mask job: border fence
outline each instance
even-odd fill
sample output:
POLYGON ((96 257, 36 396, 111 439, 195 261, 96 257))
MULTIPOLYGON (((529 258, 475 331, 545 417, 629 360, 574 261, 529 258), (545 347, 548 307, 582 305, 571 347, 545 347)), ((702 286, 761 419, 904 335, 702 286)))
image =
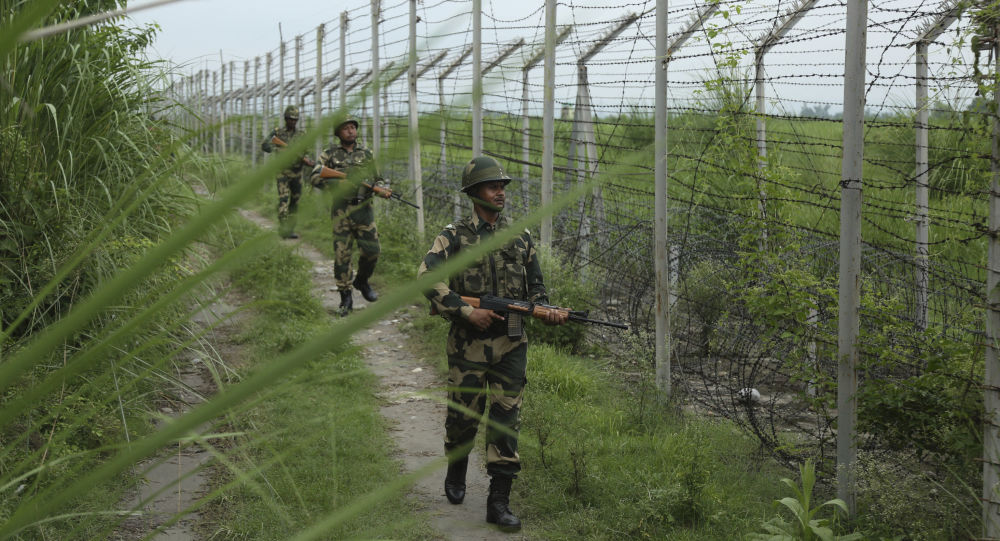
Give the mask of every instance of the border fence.
POLYGON ((434 231, 469 209, 458 193, 461 168, 473 154, 495 155, 514 177, 512 212, 519 215, 543 207, 560 191, 591 179, 600 180, 586 198, 542 223, 540 239, 600 288, 592 309, 629 322, 656 358, 641 366, 668 392, 697 408, 732 419, 760 439, 761 449, 790 462, 817 455, 837 469, 839 493, 852 508, 858 454, 874 456, 911 476, 946 477, 970 445, 981 460, 984 535, 1000 539, 1000 455, 995 415, 1000 403, 995 338, 1000 327, 997 249, 996 29, 985 2, 888 0, 880 2, 803 0, 626 3, 618 7, 582 2, 556 6, 552 0, 519 14, 489 0, 372 0, 254 57, 179 68, 169 88, 175 125, 194 133, 205 152, 238 153, 257 163, 260 138, 276 124, 285 105, 298 104, 307 130, 323 116, 350 112, 362 120, 361 138, 380 156, 396 190, 409 192, 423 209, 413 217, 418 231, 434 231))

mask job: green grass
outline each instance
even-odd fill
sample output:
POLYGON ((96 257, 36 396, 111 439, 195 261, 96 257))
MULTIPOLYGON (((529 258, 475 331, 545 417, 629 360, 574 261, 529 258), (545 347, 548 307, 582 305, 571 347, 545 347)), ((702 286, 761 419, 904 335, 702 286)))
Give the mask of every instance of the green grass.
MULTIPOLYGON (((399 465, 390 458, 393 446, 379 411, 375 378, 366 369, 355 347, 343 347, 318 357, 260 393, 252 407, 230 417, 231 428, 246 433, 225 450, 229 465, 216 467, 213 485, 226 487, 210 505, 203 531, 222 539, 286 539, 290 532, 298 531, 399 476, 399 465)), ((310 267, 307 261, 293 254, 275 235, 253 261, 232 275, 233 282, 255 299, 255 314, 242 335, 249 353, 241 370, 250 375, 276 355, 295 348, 318 333, 328 332, 330 318, 310 292, 310 267)), ((396 494, 352 519, 325 532, 324 539, 369 538, 420 538, 426 536, 427 526, 401 494, 396 494)), ((232 242, 239 243, 255 233, 248 223, 235 223, 232 228, 232 242)))
MULTIPOLYGON (((118 520, 121 495, 136 482, 132 471, 125 471, 89 488, 85 496, 68 489, 74 481, 106 463, 109 457, 152 433, 156 400, 173 388, 173 356, 193 339, 182 323, 188 316, 193 297, 181 298, 181 291, 192 292, 190 279, 205 267, 192 251, 179 249, 151 264, 142 260, 197 209, 187 185, 179 178, 175 157, 182 156, 194 172, 203 160, 186 154, 186 146, 150 114, 159 113, 154 85, 165 73, 138 54, 150 40, 149 29, 106 28, 65 32, 40 41, 18 44, 5 40, 0 56, 5 75, 0 91, 0 351, 4 391, 0 396, 0 525, 6 535, 48 539, 99 538, 118 520), (70 494, 57 513, 31 515, 33 505, 70 494), (122 270, 135 266, 145 269, 110 290, 106 287, 122 270), (29 526, 20 531, 8 529, 14 516, 29 526), (80 310, 81 305, 96 308, 95 296, 105 299, 101 308, 80 310)), ((29 27, 36 26, 57 3, 0 1, 0 21, 5 37, 14 38, 15 17, 29 27)), ((59 7, 46 21, 50 23, 91 14, 107 7, 107 1, 59 7)))
MULTIPOLYGON (((258 314, 243 337, 250 352, 238 376, 215 399, 156 432, 151 427, 156 395, 169 391, 173 353, 194 340, 185 329, 194 293, 213 292, 191 243, 247 196, 273 218, 275 159, 252 171, 238 161, 222 161, 215 172, 165 125, 155 89, 166 75, 141 58, 150 34, 106 25, 15 45, 14 16, 29 15, 21 27, 36 25, 57 2, 0 2, 6 84, 0 86, 0 307, 3 394, 0 398, 0 537, 98 539, 113 525, 120 495, 135 482, 130 467, 201 424, 222 416, 245 435, 223 448, 207 533, 227 538, 284 538, 313 526, 304 536, 417 538, 429 533, 394 486, 399 477, 372 393, 374 381, 345 339, 382 310, 402 305, 428 241, 412 232, 412 210, 390 202, 376 201, 384 251, 374 282, 386 299, 353 318, 332 323, 308 294, 309 269, 275 238, 261 244, 246 243, 251 231, 244 223, 216 233, 222 257, 248 256, 232 279, 254 293, 258 314), (198 213, 184 178, 213 176, 221 170, 237 189, 198 213)), ((754 461, 755 443, 726 422, 708 421, 653 404, 649 390, 577 357, 536 343, 531 355, 522 452, 526 467, 515 504, 536 536, 554 539, 638 537, 690 539, 731 539, 756 530, 767 517, 784 473, 767 460, 754 461)), ((672 164, 674 198, 752 216, 755 196, 746 126, 703 117, 677 120, 674 128, 720 129, 711 139, 691 137, 675 150, 672 164)), ((955 192, 935 199, 934 256, 978 264, 984 252, 980 236, 963 239, 968 223, 946 225, 952 210, 981 212, 982 140, 931 182, 955 192)), ((870 130, 869 171, 884 184, 866 191, 866 197, 900 211, 909 207, 910 190, 892 187, 906 177, 908 130, 884 127, 870 130)), ((837 157, 805 156, 773 150, 769 181, 814 187, 819 198, 836 193, 837 157), (805 167, 829 172, 817 184, 805 167)), ((622 164, 607 170, 608 178, 649 191, 648 141, 634 130, 600 126, 599 145, 624 140, 622 164), (638 179, 617 172, 644 172, 638 179)), ((883 505, 870 504, 868 524, 916 524, 926 502, 901 493, 899 485, 873 483, 883 505)), ((328 200, 305 190, 299 227, 307 240, 331 255, 328 200)), ((782 223, 835 232, 836 211, 788 203, 772 208, 782 223)), ((904 219, 892 219, 864 229, 865 240, 901 248, 913 229, 904 219)), ((501 154, 518 155, 519 134, 490 118, 486 147, 501 154)), ((787 131, 826 141, 839 141, 839 129, 828 124, 785 126, 775 121, 769 133, 787 131)), ((432 351, 443 343, 444 322, 428 316, 413 323, 431 341, 413 346, 432 351)), ((51 21, 77 18, 109 6, 106 1, 62 6, 51 21)), ((943 131, 931 146, 965 148, 962 138, 942 141, 943 131)), ((436 122, 421 123, 428 140, 436 140, 436 122)), ((463 164, 469 151, 453 151, 448 161, 463 164)), ((642 205, 626 203, 618 211, 635 215, 642 205)), ((540 161, 537 123, 531 160, 540 161)), ((557 122, 557 131, 565 136, 569 124, 557 122)), ((464 115, 455 115, 459 139, 464 115)), ((796 195, 776 188, 772 196, 796 195)))
POLYGON ((727 422, 715 421, 676 411, 673 405, 646 404, 644 411, 639 401, 651 401, 651 390, 627 386, 615 375, 595 368, 593 360, 573 357, 547 345, 529 347, 528 382, 524 400, 521 454, 524 469, 517 487, 519 508, 530 529, 538 538, 557 539, 669 538, 674 539, 737 539, 758 527, 777 494, 773 480, 783 470, 768 459, 753 459, 757 443, 727 422))
MULTIPOLYGON (((795 474, 759 457, 757 441, 726 422, 701 419, 656 406, 650 391, 630 387, 619 374, 590 369, 594 359, 568 355, 562 350, 547 349, 536 341, 532 352, 522 445, 526 474, 516 486, 524 516, 541 529, 543 537, 555 539, 671 536, 680 539, 720 539, 763 530, 760 525, 775 513, 771 501, 783 495, 779 479, 795 474), (613 530, 611 524, 630 526, 613 530)), ((428 226, 428 238, 419 240, 413 231, 411 211, 399 212, 392 202, 375 201, 384 252, 373 282, 383 292, 411 281, 418 262, 436 230, 428 226)), ((863 516, 861 523, 885 535, 901 532, 920 519, 918 509, 924 509, 924 499, 909 497, 914 511, 884 510, 876 502, 896 497, 892 486, 870 484, 859 495, 863 516)), ((299 233, 328 256, 332 256, 328 204, 323 195, 306 191, 300 204, 299 233)), ((438 318, 422 317, 413 322, 413 335, 427 337, 411 346, 439 359, 437 366, 444 369, 442 349, 447 326, 438 318)), ((277 194, 269 188, 255 195, 254 208, 273 218, 277 194)), ((836 219, 835 213, 800 214, 788 208, 781 214, 801 224, 836 219)), ((974 521, 957 508, 951 505, 947 515, 961 521, 974 521)), ((898 197, 904 202, 908 192, 887 188, 885 197, 898 197)), ((964 200, 958 195, 954 201, 935 202, 962 207, 964 200)), ((908 486, 926 486, 926 482, 907 478, 908 486)), ((937 533, 926 531, 927 540, 946 534, 941 530, 937 533)), ((556 300, 566 284, 552 288, 556 300)), ((426 307, 419 304, 410 310, 421 314, 426 307)), ((549 267, 546 277, 558 281, 549 267)), ((834 168, 833 162, 816 166, 834 168)), ((821 126, 826 138, 830 128, 821 126)), ((830 497, 828 483, 822 490, 830 497)), ((961 245, 960 251, 975 249, 961 245)))

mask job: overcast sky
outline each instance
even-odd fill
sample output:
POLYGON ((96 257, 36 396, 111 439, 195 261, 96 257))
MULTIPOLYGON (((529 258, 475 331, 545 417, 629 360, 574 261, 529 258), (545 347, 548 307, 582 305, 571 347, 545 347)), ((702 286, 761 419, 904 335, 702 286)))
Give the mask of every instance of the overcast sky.
MULTIPOLYGON (((314 35, 318 24, 338 21, 341 12, 350 7, 352 11, 370 2, 363 0, 349 4, 327 0, 183 0, 175 3, 143 11, 131 16, 136 24, 157 23, 161 28, 153 50, 159 57, 182 63, 208 57, 217 64, 220 48, 228 61, 251 59, 273 49, 280 42, 279 27, 286 41, 299 34, 314 35)), ((502 11, 507 14, 532 13, 545 4, 542 0, 501 0, 502 11)), ((440 11, 465 9, 462 3, 440 6, 440 11)), ((485 11, 494 7, 493 0, 481 0, 485 11)), ((419 4, 424 7, 429 1, 420 0, 419 4)), ((591 0, 579 4, 596 3, 591 0)), ((143 2, 132 2, 136 7, 143 2)))
MULTIPOLYGON (((339 13, 349 8, 352 13, 367 13, 368 0, 348 4, 327 0, 183 0, 176 3, 143 11, 132 16, 136 24, 157 23, 161 29, 150 53, 185 66, 182 71, 189 74, 201 68, 218 69, 221 50, 225 62, 251 60, 275 49, 280 42, 279 23, 286 42, 301 34, 313 40, 317 25, 327 23, 328 41, 339 24, 339 13)), ((834 103, 833 110, 840 109, 844 35, 835 31, 844 27, 847 12, 843 3, 836 0, 821 0, 784 42, 769 52, 767 72, 772 78, 767 95, 789 100, 788 105, 794 112, 807 102, 834 103), (814 76, 803 80, 802 74, 814 76)), ((652 85, 648 83, 653 38, 647 20, 641 37, 631 44, 623 44, 624 50, 603 65, 599 57, 590 69, 595 101, 603 99, 625 104, 635 100, 650 101, 652 85), (611 72, 603 88, 600 79, 602 72, 611 72)), ((906 45, 909 34, 892 35, 877 27, 869 32, 869 71, 886 80, 869 88, 869 105, 912 102, 912 49, 906 45), (877 42, 892 43, 894 48, 879 52, 877 42)), ((495 46, 512 36, 488 35, 487 26, 496 25, 509 27, 532 43, 540 43, 545 9, 543 0, 482 0, 484 41, 492 39, 495 46)), ((615 3, 597 0, 575 0, 559 6, 559 24, 575 23, 577 35, 597 36, 613 19, 629 11, 641 12, 655 5, 655 0, 638 0, 615 3)), ((671 96, 700 85, 715 58, 694 38, 685 50, 688 55, 670 63, 671 96)), ((745 1, 742 17, 748 22, 733 31, 732 41, 752 42, 795 1, 785 0, 745 1)), ((448 18, 469 10, 471 0, 418 0, 418 12, 439 24, 417 32, 465 31, 469 26, 468 18, 448 18)), ((886 0, 869 10, 869 17, 900 21, 900 13, 922 9, 903 19, 910 33, 938 3, 912 0, 886 0)), ((677 32, 687 21, 699 0, 671 1, 670 32, 677 32)), ((560 49, 571 58, 560 61, 566 96, 557 96, 557 100, 573 100, 572 56, 578 44, 560 49)), ((947 67, 948 55, 932 51, 932 73, 947 67)), ((405 20, 396 17, 385 28, 405 36, 405 20)), ((405 50, 405 37, 392 44, 383 43, 391 56, 405 50)), ((405 0, 382 0, 387 9, 407 9, 405 0)), ((453 48, 456 55, 469 38, 463 37, 453 48)), ((370 21, 355 21, 356 28, 367 28, 370 21)), ((728 0, 723 5, 732 6, 739 2, 728 0)), ((717 14, 715 21, 725 23, 717 14)))

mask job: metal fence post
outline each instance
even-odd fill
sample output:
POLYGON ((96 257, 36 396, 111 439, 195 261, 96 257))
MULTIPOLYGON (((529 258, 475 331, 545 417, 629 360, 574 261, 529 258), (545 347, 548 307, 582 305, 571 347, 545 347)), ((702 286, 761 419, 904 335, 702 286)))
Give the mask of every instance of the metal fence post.
POLYGON ((272 96, 272 89, 271 74, 273 62, 272 52, 267 52, 266 59, 265 79, 266 81, 264 91, 264 104, 262 126, 264 131, 271 122, 271 117, 273 109, 272 96))
POLYGON ((662 398, 669 399, 671 395, 671 380, 669 327, 670 305, 670 286, 669 257, 667 237, 668 230, 667 207, 668 202, 667 183, 667 152, 668 109, 667 98, 669 57, 668 34, 668 12, 669 0, 656 0, 656 28, 655 55, 658 60, 655 73, 654 145, 655 149, 654 161, 655 207, 654 236, 655 314, 655 346, 656 386, 662 398))
POLYGON ((277 98, 278 98, 278 106, 276 107, 274 112, 276 116, 280 117, 282 115, 286 100, 285 70, 286 44, 282 39, 279 49, 279 76, 278 80, 279 86, 277 98))
POLYGON ((472 88, 472 156, 477 157, 482 155, 483 134, 482 129, 482 109, 483 93, 481 64, 482 60, 482 43, 481 0, 473 0, 472 5, 473 31, 472 88))
POLYGON ((254 90, 253 94, 254 98, 253 106, 251 111, 252 115, 251 122, 251 146, 250 150, 252 157, 252 165, 257 166, 259 154, 257 142, 258 132, 258 109, 261 104, 261 90, 259 84, 259 72, 261 63, 261 59, 258 55, 254 60, 254 90))
POLYGON ((915 178, 916 184, 915 197, 916 207, 914 220, 915 224, 915 249, 916 271, 915 290, 916 304, 914 316, 918 330, 925 330, 928 322, 929 254, 929 192, 929 138, 928 57, 929 45, 956 20, 963 4, 960 0, 952 0, 941 13, 921 28, 919 37, 915 42, 915 99, 916 103, 915 144, 915 178))
POLYGON ((409 27, 409 58, 408 81, 408 116, 409 138, 409 175, 414 184, 415 198, 415 204, 419 207, 417 211, 417 233, 422 237, 425 232, 422 180, 421 145, 419 127, 419 115, 417 99, 417 83, 418 79, 417 66, 417 35, 416 31, 417 15, 417 0, 410 0, 409 27))
MULTIPOLYGON (((580 55, 577 60, 578 89, 574 114, 574 131, 579 138, 580 154, 586 153, 586 170, 576 167, 578 182, 583 182, 587 179, 596 176, 598 160, 596 145, 596 130, 594 124, 593 103, 590 95, 587 63, 630 25, 638 19, 638 14, 630 13, 613 24, 607 33, 599 39, 580 55)), ((578 207, 580 220, 577 250, 582 261, 588 261, 592 237, 591 232, 593 216, 597 217, 599 221, 603 221, 602 191, 599 185, 595 185, 591 195, 591 211, 589 215, 586 208, 586 198, 582 198, 578 207)))
POLYGON ((303 104, 301 94, 301 81, 300 60, 302 45, 302 35, 295 35, 295 42, 294 65, 294 77, 293 81, 294 91, 294 103, 296 107, 302 108, 303 104))
POLYGON ((226 77, 226 65, 223 61, 220 66, 219 89, 217 96, 217 103, 219 114, 219 144, 216 152, 224 154, 227 150, 226 117, 225 81, 226 77))
POLYGON ((767 164, 766 115, 765 84, 764 86, 765 71, 763 61, 765 50, 761 48, 755 58, 755 82, 756 104, 756 128, 758 159, 758 173, 757 184, 759 196, 758 209, 761 221, 761 229, 760 250, 765 250, 767 246, 767 195, 764 184, 764 177, 767 164))
POLYGON ((236 115, 236 103, 235 105, 236 95, 234 82, 235 62, 231 60, 229 70, 229 92, 226 101, 228 108, 225 120, 226 127, 227 141, 225 149, 226 153, 234 151, 235 139, 234 135, 235 127, 231 122, 231 117, 236 115))
MULTIPOLYGON (((447 168, 446 164, 447 156, 446 148, 447 118, 448 112, 445 105, 444 94, 444 81, 449 75, 453 71, 462 65, 465 60, 473 51, 473 47, 469 46, 464 51, 462 55, 448 66, 438 77, 438 88, 440 119, 440 131, 439 136, 440 156, 439 167, 440 177, 442 181, 447 177, 447 168)), ((453 217, 456 222, 461 219, 462 211, 462 198, 460 192, 456 191, 452 195, 453 217)))
POLYGON ((838 496, 847 504, 849 515, 853 517, 856 511, 855 493, 856 423, 857 366, 859 359, 859 324, 861 265, 861 206, 863 170, 867 0, 848 0, 845 57, 842 178, 841 185, 838 350, 838 395, 837 465, 838 496))
MULTIPOLYGON (((543 86, 543 109, 542 176, 541 205, 544 207, 552 203, 553 195, 554 145, 554 113, 555 61, 556 24, 556 0, 545 0, 545 48, 543 86)), ((550 214, 543 218, 540 227, 540 244, 550 246, 552 242, 552 218, 550 214)))
MULTIPOLYGON (((526 61, 522 67, 522 174, 523 178, 522 187, 522 195, 524 212, 529 213, 530 192, 528 180, 530 176, 530 141, 531 121, 529 107, 529 88, 528 79, 530 71, 545 57, 545 50, 544 45, 537 49, 526 61)), ((568 37, 573 28, 568 24, 560 30, 554 44, 557 46, 568 37)))
MULTIPOLYGON (((316 42, 316 68, 314 90, 314 125, 313 129, 319 128, 322 118, 322 99, 323 77, 322 65, 323 51, 323 42, 325 34, 325 25, 321 24, 317 27, 316 42)), ((321 138, 317 138, 314 147, 314 154, 318 157, 321 153, 321 138)))
POLYGON ((346 32, 349 20, 346 10, 341 13, 340 20, 339 44, 340 44, 339 58, 340 62, 340 81, 339 104, 339 108, 343 114, 346 104, 347 81, 346 66, 346 32))
MULTIPOLYGON (((991 159, 992 181, 989 200, 989 233, 987 292, 987 343, 985 361, 984 409, 983 492, 983 517, 985 538, 990 539, 1000 538, 1000 449, 1000 117, 1000 86, 995 79, 993 83, 994 107, 992 114, 993 133, 991 159)), ((993 28, 994 79, 1000 72, 1000 25, 993 28)))
POLYGON ((250 94, 249 81, 249 60, 245 60, 243 72, 243 87, 241 91, 241 110, 239 126, 240 126, 240 134, 239 141, 241 152, 245 157, 249 157, 247 152, 252 152, 252 149, 248 149, 247 143, 247 139, 248 117, 247 119, 248 106, 247 102, 250 94))
MULTIPOLYGON (((219 71, 212 71, 212 88, 211 95, 209 98, 209 124, 210 126, 215 123, 216 113, 215 109, 218 102, 218 94, 217 92, 219 76, 219 71)), ((216 134, 212 136, 211 152, 215 153, 219 152, 219 142, 216 138, 216 134)))
POLYGON ((372 117, 371 122, 372 136, 372 147, 374 152, 378 157, 380 150, 380 125, 381 115, 379 103, 379 91, 381 86, 381 82, 379 48, 379 34, 380 0, 372 0, 371 6, 372 26, 372 45, 371 49, 372 59, 372 73, 370 78, 372 102, 372 117))
POLYGON ((915 129, 916 146, 915 150, 916 172, 915 202, 916 206, 915 220, 916 262, 916 295, 915 322, 918 329, 923 330, 927 328, 928 308, 929 256, 928 242, 929 238, 928 215, 929 194, 928 161, 928 129, 929 119, 927 87, 927 66, 928 42, 918 42, 916 46, 916 124, 915 129))

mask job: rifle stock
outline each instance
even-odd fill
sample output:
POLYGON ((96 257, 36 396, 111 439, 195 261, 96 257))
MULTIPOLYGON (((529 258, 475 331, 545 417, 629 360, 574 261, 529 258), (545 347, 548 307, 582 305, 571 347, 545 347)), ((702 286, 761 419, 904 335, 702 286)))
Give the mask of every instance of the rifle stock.
MULTIPOLYGON (((270 141, 273 144, 280 147, 288 147, 287 143, 275 135, 273 135, 270 141)), ((302 160, 306 165, 310 166, 314 166, 315 162, 306 156, 302 156, 302 160)))
POLYGON ((343 179, 347 178, 347 174, 343 172, 331 168, 326 166, 322 166, 320 173, 320 178, 334 178, 343 179))
MULTIPOLYGON (((614 327, 627 330, 629 328, 627 324, 590 319, 586 311, 580 311, 544 304, 505 298, 491 295, 484 295, 480 297, 461 296, 462 301, 475 308, 487 309, 502 313, 511 312, 517 312, 538 318, 543 320, 552 311, 567 313, 569 320, 581 323, 590 323, 614 327)), ((431 314, 435 316, 437 312, 432 304, 431 314)))

